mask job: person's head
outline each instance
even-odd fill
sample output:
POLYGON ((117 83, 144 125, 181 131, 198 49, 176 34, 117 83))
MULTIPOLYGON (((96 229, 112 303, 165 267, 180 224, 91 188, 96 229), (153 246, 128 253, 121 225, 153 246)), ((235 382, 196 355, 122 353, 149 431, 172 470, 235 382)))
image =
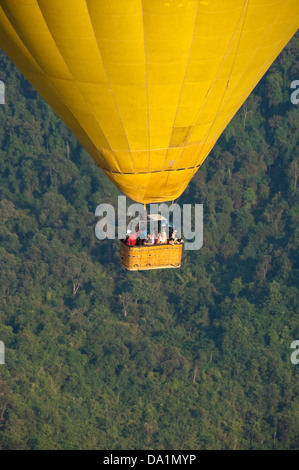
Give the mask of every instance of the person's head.
POLYGON ((177 234, 177 230, 175 228, 173 231, 173 235, 176 235, 177 234))
POLYGON ((150 232, 147 233, 147 238, 149 239, 151 236, 150 232))

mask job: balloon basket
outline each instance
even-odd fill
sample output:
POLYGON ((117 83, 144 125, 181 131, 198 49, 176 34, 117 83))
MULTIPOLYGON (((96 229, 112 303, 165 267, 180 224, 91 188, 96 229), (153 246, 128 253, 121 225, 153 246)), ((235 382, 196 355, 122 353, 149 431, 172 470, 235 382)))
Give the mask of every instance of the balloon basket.
POLYGON ((119 263, 128 270, 132 271, 145 270, 171 268, 181 268, 182 249, 183 245, 179 244, 174 245, 166 244, 147 246, 143 245, 139 246, 138 245, 130 246, 121 241, 120 244, 120 254, 119 263))

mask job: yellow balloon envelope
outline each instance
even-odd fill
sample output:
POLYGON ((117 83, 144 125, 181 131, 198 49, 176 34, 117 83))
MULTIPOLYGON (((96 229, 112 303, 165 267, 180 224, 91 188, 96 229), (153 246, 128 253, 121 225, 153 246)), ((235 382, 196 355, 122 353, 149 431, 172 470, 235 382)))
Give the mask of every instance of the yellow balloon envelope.
POLYGON ((212 148, 223 130, 277 56, 299 27, 299 0, 22 0, 1 0, 0 5, 0 46, 76 136, 107 176, 126 194, 134 200, 144 203, 175 200, 181 194, 212 148))

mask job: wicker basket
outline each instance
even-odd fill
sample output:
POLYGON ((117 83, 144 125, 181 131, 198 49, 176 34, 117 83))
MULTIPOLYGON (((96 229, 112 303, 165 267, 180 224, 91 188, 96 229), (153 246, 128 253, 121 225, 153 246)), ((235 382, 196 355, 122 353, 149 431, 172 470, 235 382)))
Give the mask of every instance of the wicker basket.
POLYGON ((122 266, 131 271, 168 268, 178 268, 181 266, 182 248, 182 244, 173 245, 167 244, 155 245, 127 246, 124 242, 120 242, 120 257, 119 261, 122 266))

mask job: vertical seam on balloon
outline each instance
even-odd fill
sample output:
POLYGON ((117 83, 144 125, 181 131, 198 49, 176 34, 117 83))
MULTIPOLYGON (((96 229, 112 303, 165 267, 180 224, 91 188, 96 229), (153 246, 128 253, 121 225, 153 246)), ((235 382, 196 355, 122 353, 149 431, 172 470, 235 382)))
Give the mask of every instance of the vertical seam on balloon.
MULTIPOLYGON (((224 99, 228 86, 233 70, 238 52, 244 27, 247 14, 248 10, 249 0, 246 0, 246 8, 243 10, 241 18, 244 15, 243 21, 239 39, 238 41, 237 48, 235 53, 233 62, 231 68, 227 82, 227 86, 225 88, 214 118, 206 134, 205 140, 201 150, 199 153, 197 158, 199 159, 201 155, 206 144, 212 129, 214 125, 221 108, 222 103, 224 99), (244 14, 244 10, 245 10, 245 14, 244 14)), ((189 137, 193 134, 191 130, 189 137)), ((238 24, 238 26, 240 22, 239 20, 238 24)), ((194 127, 194 125, 192 129, 193 131, 194 127)), ((221 71, 220 69, 219 74, 221 71)), ((224 67, 224 62, 223 65, 224 67)))
POLYGON ((176 170, 178 166, 178 164, 180 161, 183 153, 186 148, 187 147, 181 147, 180 150, 181 150, 176 164, 175 165, 176 169, 175 167, 176 170))
MULTIPOLYGON (((274 21, 266 33, 262 42, 259 47, 254 56, 246 68, 238 82, 235 86, 230 95, 232 94, 238 85, 248 69, 248 68, 261 48, 262 48, 262 44, 263 44, 272 28, 273 28, 277 18, 279 16, 281 9, 283 5, 282 4, 280 9, 277 13, 274 21)), ((219 113, 229 99, 229 96, 227 99, 222 106, 222 103, 224 99, 226 90, 225 91, 216 114, 212 124, 207 132, 208 132, 206 139, 203 146, 204 149, 204 147, 210 134, 212 128, 219 113)), ((200 152, 197 159, 194 163, 195 166, 197 162, 200 157, 202 152, 200 152)), ((228 122, 232 119, 237 111, 236 112, 232 113, 232 117, 231 118, 228 122)), ((269 60, 270 64, 274 61, 269 60)), ((247 96, 250 94, 252 90, 251 90, 247 96)), ((240 108, 238 106, 237 110, 240 108)), ((240 36, 239 43, 241 38, 240 36)))
POLYGON ((105 138, 105 139, 118 166, 121 171, 121 168, 118 161, 115 156, 105 135, 95 116, 87 102, 79 87, 70 70, 55 40, 51 31, 45 18, 41 7, 39 3, 39 0, 35 0, 40 10, 40 12, 44 20, 44 22, 53 41, 56 46, 58 52, 65 65, 72 77, 75 85, 84 102, 89 110, 94 119, 102 133, 105 138))
MULTIPOLYGON (((220 65, 215 78, 214 78, 213 82, 208 91, 204 100, 204 102, 196 116, 191 127, 193 128, 189 131, 189 132, 186 137, 186 139, 188 135, 188 139, 189 139, 192 133, 194 127, 198 121, 201 114, 210 96, 215 85, 219 75, 225 63, 227 57, 232 47, 237 33, 238 27, 243 17, 246 6, 248 6, 248 0, 245 0, 245 3, 239 20, 234 31, 226 52, 224 57, 220 65)), ((203 141, 205 137, 208 132, 208 130, 202 139, 203 141)), ((178 165, 179 165, 181 158, 178 161, 178 165)), ((203 146, 204 147, 206 141, 203 146)))
MULTIPOLYGON (((114 94, 105 66, 100 49, 98 43, 94 30, 93 24, 91 18, 90 12, 88 6, 88 0, 85 0, 86 9, 89 17, 90 23, 94 36, 99 54, 107 79, 109 87, 111 91, 114 103, 121 123, 122 127, 128 146, 133 172, 135 173, 131 150, 126 132, 124 126, 114 94)), ((113 152, 114 157, 118 163, 119 164, 118 160, 113 152)), ((120 164, 119 167, 121 168, 120 164)))
MULTIPOLYGON (((244 13, 247 9, 249 0, 245 0, 244 6, 241 13, 240 18, 236 26, 226 52, 217 72, 216 76, 206 95, 204 102, 196 117, 193 122, 195 123, 193 125, 192 123, 192 128, 196 125, 203 110, 211 94, 219 76, 223 68, 226 61, 228 55, 234 43, 235 39, 238 29, 239 25, 241 22, 244 15, 244 13)), ((190 136, 192 132, 191 130, 188 137, 190 137, 190 136)))
MULTIPOLYGON (((190 46, 188 57, 182 84, 180 94, 176 111, 173 123, 172 130, 168 147, 165 158, 163 163, 162 170, 166 169, 165 168, 165 164, 168 156, 168 152, 171 141, 173 134, 176 120, 180 103, 187 74, 187 72, 190 60, 192 48, 194 40, 195 35, 196 25, 198 13, 198 0, 197 0, 196 9, 194 19, 194 24, 192 36, 190 46)), ((179 157, 178 162, 181 161, 179 157)), ((181 153, 180 158, 182 154, 183 153, 181 153)))
POLYGON ((160 189, 161 193, 167 185, 169 177, 171 173, 172 172, 168 172, 165 182, 160 189))
MULTIPOLYGON (((190 45, 189 54, 185 71, 185 73, 181 90, 179 101, 180 102, 182 92, 187 72, 188 65, 190 60, 191 52, 195 34, 196 25, 198 10, 198 0, 197 0, 197 4, 196 9, 194 24, 192 38, 190 45)), ((165 163, 167 158, 168 152, 168 148, 167 150, 162 169, 162 172, 165 168, 165 163)), ((166 186, 168 181, 169 175, 168 175, 164 184, 161 189, 162 192, 166 186)), ((174 125, 176 120, 179 104, 178 105, 174 121, 174 125)), ((183 151, 182 151, 179 159, 177 165, 178 165, 180 160, 183 153, 183 151)), ((170 141, 171 142, 172 135, 171 134, 170 141)), ((172 132, 173 134, 173 129, 172 132)))
MULTIPOLYGON (((38 68, 40 74, 52 88, 65 106, 68 110, 71 116, 77 124, 80 129, 84 132, 84 134, 90 143, 92 147, 96 148, 90 138, 73 113, 73 112, 61 94, 57 89, 56 87, 44 72, 39 63, 34 56, 33 56, 28 47, 23 40, 20 35, 13 26, 2 4, 2 10, 6 18, 14 30, 20 40, 26 49, 28 54, 29 54, 38 68)), ((101 155, 103 161, 107 166, 107 162, 105 158, 101 155)), ((62 118, 59 116, 62 121, 63 122, 64 122, 62 118)))
MULTIPOLYGON (((242 79, 246 73, 251 64, 260 50, 268 35, 272 29, 280 12, 280 10, 279 10, 272 25, 270 27, 266 33, 262 42, 257 50, 254 55, 250 62, 247 66, 245 70, 233 89, 232 88, 230 96, 231 95, 237 87, 242 79)), ((230 97, 227 97, 223 104, 219 110, 219 112, 221 111, 230 97)), ((273 62, 272 58, 271 60, 266 61, 263 63, 263 67, 265 63, 268 62, 272 63, 273 62)), ((251 82, 254 83, 254 82, 255 81, 251 82)), ((294 24, 293 22, 292 25, 294 24)), ((249 94, 251 93, 250 91, 249 94)))
MULTIPOLYGON (((120 173, 122 173, 121 167, 118 160, 115 155, 100 125, 90 107, 87 102, 78 85, 76 80, 74 78, 62 54, 61 53, 59 48, 54 38, 45 18, 43 12, 39 3, 39 0, 36 1, 38 5, 46 26, 52 39, 55 44, 60 55, 66 67, 69 71, 72 77, 78 91, 90 112, 102 133, 110 149, 112 155, 119 169, 120 173)), ((110 87, 110 82, 109 85, 110 87)))
MULTIPOLYGON (((242 18, 243 18, 243 22, 241 31, 233 61, 227 83, 227 85, 224 91, 215 115, 213 120, 209 128, 206 133, 204 138, 202 148, 198 156, 199 159, 201 155, 209 137, 212 128, 219 113, 220 108, 225 95, 235 62, 236 57, 240 43, 247 13, 248 10, 249 0, 246 0, 240 19, 236 27, 233 37, 234 38, 230 45, 226 54, 225 59, 234 42, 239 25, 242 18)), ((197 121, 198 121, 199 116, 198 116, 189 134, 188 138, 192 137, 191 136, 197 121)), ((221 72, 222 68, 224 67, 225 61, 223 61, 217 76, 218 77, 221 72)), ((216 82, 217 78, 214 81, 212 88, 216 82)), ((210 96, 210 91, 209 94, 210 96)))
POLYGON ((150 128, 149 107, 149 102, 148 83, 147 62, 146 52, 145 31, 144 17, 143 0, 141 0, 141 8, 142 20, 143 28, 144 48, 145 67, 146 87, 147 106, 147 110, 148 130, 148 171, 150 171, 150 165, 151 149, 150 132, 150 128))

